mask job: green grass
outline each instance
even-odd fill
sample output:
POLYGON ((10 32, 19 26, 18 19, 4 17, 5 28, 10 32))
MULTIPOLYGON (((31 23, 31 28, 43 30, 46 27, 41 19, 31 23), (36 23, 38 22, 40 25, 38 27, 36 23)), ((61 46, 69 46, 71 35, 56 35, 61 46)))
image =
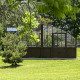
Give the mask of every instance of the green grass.
POLYGON ((78 59, 66 60, 24 60, 23 63, 21 63, 19 64, 23 66, 16 67, 14 68, 8 67, 10 65, 8 64, 3 63, 0 59, 0 80, 80 80, 80 50, 78 47, 77 52, 78 59), (7 67, 3 67, 4 66, 5 66, 7 67))

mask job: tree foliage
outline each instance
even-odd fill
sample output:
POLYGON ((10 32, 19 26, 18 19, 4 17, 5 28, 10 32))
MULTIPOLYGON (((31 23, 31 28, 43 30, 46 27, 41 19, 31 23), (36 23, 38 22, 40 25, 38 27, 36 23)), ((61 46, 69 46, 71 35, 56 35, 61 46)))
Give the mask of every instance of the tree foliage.
MULTIPOLYGON (((53 7, 49 7, 50 10, 50 12, 46 12, 46 14, 43 14, 41 13, 41 15, 43 17, 51 19, 53 22, 52 22, 53 26, 60 28, 69 32, 71 35, 74 36, 76 39, 79 36, 80 33, 80 24, 79 21, 80 21, 79 17, 80 18, 79 14, 80 15, 80 12, 79 11, 80 11, 80 2, 78 0, 72 0, 71 1, 69 0, 70 4, 68 6, 65 5, 64 6, 62 5, 59 5, 64 7, 64 10, 63 9, 62 7, 61 10, 60 10, 61 12, 58 11, 58 12, 56 12, 57 11, 57 9, 55 10, 55 9, 53 9, 53 7), (62 14, 64 11, 65 10, 66 12, 64 13, 65 17, 63 18, 63 17, 61 18, 60 12, 62 14), (55 15, 52 15, 54 10, 56 14, 55 15), (59 14, 59 17, 57 15, 59 14), (67 9, 65 7, 67 7, 67 9), (68 8, 69 6, 70 8, 68 8), (52 9, 50 9, 50 8, 52 8, 52 9), (57 17, 55 17, 56 15, 57 17), (66 10, 69 9, 69 10, 66 10), (72 8, 70 9, 70 8, 72 8), (52 10, 52 11, 51 10, 52 10), (70 10, 71 10, 71 11, 70 10), (79 12, 79 13, 78 13, 79 12)), ((51 6, 52 3, 48 3, 48 0, 47 0, 47 3, 49 6, 51 6)), ((65 0, 63 2, 62 4, 64 4, 64 2, 65 0)), ((42 11, 46 11, 46 7, 45 10, 42 11)), ((59 8, 58 10, 60 9, 60 7, 59 8)), ((62 0, 60 0, 61 2, 62 0)), ((55 1, 55 0, 52 1, 55 1)), ((58 0, 59 1, 59 0, 58 0)), ((68 1, 68 0, 67 0, 68 1)), ((67 3, 66 3, 67 4, 67 3)))
POLYGON ((37 27, 39 24, 36 18, 35 17, 34 11, 32 14, 31 12, 31 19, 30 18, 30 13, 26 11, 25 13, 26 17, 22 18, 23 23, 24 24, 20 26, 19 25, 17 29, 21 31, 21 33, 20 37, 21 37, 25 34, 27 34, 28 39, 27 37, 27 39, 30 41, 37 41, 38 43, 39 40, 37 35, 35 34, 34 29, 37 28, 37 27), (30 23, 30 19, 31 21, 30 23))
POLYGON ((13 65, 17 65, 17 63, 22 62, 22 56, 26 55, 26 45, 21 41, 20 41, 19 37, 15 34, 8 33, 4 36, 6 37, 2 37, 2 43, 4 47, 4 51, 3 49, 0 54, 3 58, 3 60, 5 63, 9 63, 13 65))
POLYGON ((8 27, 16 27, 20 24, 22 24, 22 17, 24 17, 26 15, 24 14, 27 9, 27 7, 25 3, 23 7, 23 5, 18 6, 16 9, 11 10, 11 5, 9 5, 9 0, 1 0, 0 3, 0 22, 5 28, 8 27))
MULTIPOLYGON (((64 19, 66 17, 67 14, 69 17, 71 17, 75 19, 76 18, 76 13, 78 13, 80 11, 80 8, 77 7, 78 6, 79 0, 75 1, 74 0, 24 0, 28 2, 29 1, 29 2, 32 2, 35 1, 35 2, 40 2, 44 4, 40 4, 40 5, 39 4, 38 5, 37 4, 35 5, 36 6, 36 10, 38 11, 39 14, 47 14, 47 13, 50 13, 51 14, 51 16, 54 16, 54 18, 59 18, 60 19, 60 18, 63 18, 64 19), (76 5, 74 5, 74 2, 77 2, 77 4, 76 5)), ((20 2, 23 1, 23 0, 9 0, 12 1, 12 4, 14 2, 15 3, 20 1, 20 2), (14 1, 15 1, 15 2, 14 1)))
MULTIPOLYGON (((9 6, 11 6, 12 10, 14 8, 18 9, 16 7, 26 4, 27 6, 27 11, 29 11, 30 16, 29 20, 30 18, 29 22, 30 20, 30 24, 31 24, 31 13, 34 11, 37 11, 40 16, 41 14, 41 17, 45 17, 42 15, 49 16, 47 15, 48 13, 52 20, 55 19, 60 19, 58 20, 63 19, 67 18, 66 17, 66 16, 70 18, 70 17, 76 20, 76 13, 80 12, 80 8, 78 7, 80 3, 80 0, 6 0, 9 2, 9 6), (35 10, 34 9, 35 7, 35 10)), ((25 31, 23 30, 22 29, 23 33, 24 33, 28 32, 26 31, 27 29, 26 28, 23 29, 26 29, 25 31)), ((30 28, 32 28, 31 25, 29 25, 30 28)), ((31 29, 30 32, 32 32, 31 29)), ((31 33, 30 36, 31 38, 31 33)))
POLYGON ((3 28, 4 28, 2 24, 0 22, 0 50, 2 47, 2 43, 1 39, 3 32, 3 28))
POLYGON ((80 8, 76 7, 79 6, 77 4, 73 6, 71 5, 73 5, 73 1, 71 0, 43 0, 41 1, 45 4, 43 5, 37 5, 37 9, 40 14, 44 14, 42 13, 46 14, 45 13, 47 14, 48 13, 55 18, 62 19, 60 18, 65 19, 67 14, 68 17, 71 17, 75 19, 76 19, 76 12, 77 14, 80 10, 80 8))

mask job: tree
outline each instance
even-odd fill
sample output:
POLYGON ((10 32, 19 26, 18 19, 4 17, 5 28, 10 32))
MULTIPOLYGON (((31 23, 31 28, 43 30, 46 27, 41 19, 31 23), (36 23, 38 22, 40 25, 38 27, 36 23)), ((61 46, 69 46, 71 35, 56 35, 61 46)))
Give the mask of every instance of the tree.
POLYGON ((3 0, 1 1, 0 2, 0 22, 5 28, 6 31, 6 27, 16 27, 20 24, 22 24, 22 17, 26 16, 24 15, 26 14, 24 14, 27 9, 27 7, 25 3, 23 7, 23 5, 18 6, 16 9, 11 10, 11 5, 9 5, 9 0, 3 0))
POLYGON ((56 18, 61 19, 65 19, 67 14, 68 17, 74 18, 75 20, 76 16, 76 12, 77 14, 80 10, 80 8, 76 6, 78 6, 78 4, 77 4, 73 6, 73 1, 75 0, 43 0, 41 1, 45 4, 43 5, 37 5, 37 7, 36 7, 38 11, 39 14, 45 15, 45 13, 47 17, 47 13, 48 15, 49 13, 52 18, 55 18, 58 19, 56 18))
MULTIPOLYGON (((67 15, 70 17, 76 18, 76 12, 77 14, 80 10, 78 7, 77 7, 80 1, 79 0, 75 1, 77 0, 25 0, 25 2, 28 4, 32 3, 33 2, 37 3, 36 2, 38 3, 38 4, 33 5, 35 6, 37 11, 38 11, 39 14, 45 14, 50 13, 51 15, 52 16, 56 18, 60 18, 58 19, 63 18, 63 20, 66 16, 67 15), (39 5, 39 2, 41 2, 41 4, 39 5), (73 4, 76 3, 76 5, 73 4)), ((24 0, 10 0, 10 4, 13 6, 21 4, 22 1, 24 1, 24 0)), ((28 6, 29 9, 29 4, 28 6)), ((32 5, 33 4, 31 4, 31 5, 32 5)))
POLYGON ((30 14, 30 13, 26 11, 25 13, 26 17, 22 18, 23 23, 24 24, 20 26, 19 25, 17 29, 21 31, 20 37, 21 37, 25 34, 27 34, 27 40, 32 42, 33 41, 39 42, 38 36, 35 34, 34 29, 35 27, 36 29, 39 24, 36 18, 35 17, 35 13, 34 12, 30 14), (31 15, 31 20, 30 18, 31 15))
POLYGON ((37 11, 40 16, 41 14, 41 17, 49 17, 47 18, 51 17, 52 21, 54 19, 60 19, 58 20, 62 19, 66 19, 64 18, 69 17, 70 19, 70 17, 74 19, 76 19, 76 13, 80 12, 80 8, 78 6, 80 2, 79 0, 75 1, 77 0, 10 0, 10 2, 9 2, 12 6, 12 7, 16 5, 17 8, 17 5, 23 4, 21 3, 24 2, 26 3, 28 7, 28 11, 30 12, 30 25, 31 23, 31 13, 34 11, 33 6, 35 7, 35 11, 37 11), (36 3, 38 4, 33 4, 36 3))
MULTIPOLYGON (((78 13, 76 13, 76 19, 72 19, 69 17, 67 15, 65 19, 53 19, 54 22, 53 23, 54 26, 58 26, 57 27, 69 32, 70 34, 76 38, 77 38, 80 33, 80 22, 79 24, 80 20, 80 12, 78 13)), ((75 0, 73 0, 73 6, 74 8, 76 4, 79 9, 80 7, 80 2, 79 2, 75 0)), ((51 18, 50 16, 49 18, 51 18)))
POLYGON ((4 47, 4 48, 3 52, 2 50, 0 54, 3 58, 3 62, 12 64, 13 66, 18 65, 16 64, 22 62, 22 56, 26 55, 26 48, 27 46, 21 41, 20 40, 20 39, 17 34, 14 34, 8 33, 4 36, 6 37, 2 37, 2 43, 4 47))
MULTIPOLYGON (((52 24, 53 24, 53 26, 63 29, 63 30, 68 31, 70 34, 76 38, 77 38, 80 32, 80 28, 79 27, 80 27, 80 23, 79 23, 80 19, 79 18, 80 18, 79 14, 80 14, 80 2, 78 0, 71 0, 71 4, 68 5, 68 6, 66 6, 67 4, 65 3, 65 5, 60 5, 60 3, 58 2, 58 5, 57 6, 59 6, 59 9, 57 9, 57 7, 55 5, 57 4, 54 5, 53 3, 50 4, 50 3, 47 1, 47 4, 48 6, 51 6, 49 9, 49 10, 52 10, 52 11, 49 12, 46 12, 46 8, 42 12, 44 11, 44 12, 46 12, 46 14, 42 14, 42 17, 48 18, 51 19, 53 21, 52 24), (67 12, 64 13, 64 15, 63 14, 64 11, 65 11, 65 8, 66 8, 67 12), (58 14, 62 14, 62 15, 59 15, 59 17, 58 17, 58 14), (60 6, 63 6, 64 8, 62 8, 60 6), (53 6, 50 5, 53 4, 53 6), (56 10, 54 8, 56 7, 56 10), (62 12, 59 12, 59 11, 62 11, 62 12), (54 8, 52 7, 55 6, 54 8), (63 16, 62 18, 60 17, 63 16), (59 10, 61 8, 61 10, 59 10), (55 10, 53 11, 53 9, 55 10), (67 10, 68 8, 69 10, 67 10), (59 10, 58 12, 57 10, 59 10), (78 14, 77 12, 79 12, 78 14), (72 8, 70 9, 70 8, 72 8), (55 13, 54 12, 55 11, 55 13), (64 16, 65 15, 65 17, 64 16), (50 9, 51 8, 51 9, 50 9), (57 12, 57 13, 56 12, 57 12), (55 13, 56 13, 56 14, 55 13), (52 14, 53 14, 53 15, 52 14), (54 14, 55 14, 55 15, 54 14)), ((63 1, 63 3, 61 2, 62 4, 64 4, 64 2, 65 0, 63 1)), ((55 0, 53 0, 53 2, 56 3, 54 2, 55 0)), ((41 10, 40 10, 40 13, 41 13, 41 10)), ((46 2, 45 0, 44 0, 46 2)), ((59 1, 59 0, 58 0, 59 1)), ((62 0, 61 0, 62 1, 62 0)), ((68 0, 67 0, 68 1, 68 0)), ((70 0, 69 1, 70 1, 70 0)))
POLYGON ((78 15, 77 13, 76 20, 66 17, 63 21, 63 19, 58 20, 60 19, 55 19, 53 23, 52 23, 54 26, 66 31, 72 35, 73 37, 77 38, 80 32, 80 25, 79 21, 80 23, 80 17, 79 16, 80 12, 78 15))

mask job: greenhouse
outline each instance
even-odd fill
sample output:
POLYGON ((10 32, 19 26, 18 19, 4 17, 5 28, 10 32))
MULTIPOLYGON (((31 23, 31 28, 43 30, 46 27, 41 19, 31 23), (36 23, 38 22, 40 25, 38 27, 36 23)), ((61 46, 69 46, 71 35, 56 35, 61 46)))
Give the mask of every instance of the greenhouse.
POLYGON ((50 24, 48 25, 44 25, 40 24, 38 27, 38 28, 35 29, 36 34, 39 36, 40 41, 38 43, 34 42, 30 43, 32 42, 27 43, 28 45, 28 50, 27 48, 28 54, 24 57, 39 58, 75 58, 76 56, 76 46, 77 42, 76 44, 76 38, 74 38, 71 34, 71 32, 64 30, 64 26, 63 28, 55 27, 54 26, 50 24))

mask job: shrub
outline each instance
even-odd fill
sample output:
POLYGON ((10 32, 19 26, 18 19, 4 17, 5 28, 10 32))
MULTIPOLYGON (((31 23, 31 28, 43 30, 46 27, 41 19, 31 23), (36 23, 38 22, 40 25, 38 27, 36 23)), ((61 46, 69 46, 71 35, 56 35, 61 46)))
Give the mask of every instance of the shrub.
POLYGON ((22 62, 22 58, 25 54, 26 56, 26 50, 27 46, 20 40, 17 34, 15 34, 7 33, 5 37, 2 37, 2 43, 4 47, 4 49, 5 50, 1 51, 1 56, 3 57, 2 61, 3 59, 3 62, 12 64, 13 65, 17 65, 17 63, 22 62))

